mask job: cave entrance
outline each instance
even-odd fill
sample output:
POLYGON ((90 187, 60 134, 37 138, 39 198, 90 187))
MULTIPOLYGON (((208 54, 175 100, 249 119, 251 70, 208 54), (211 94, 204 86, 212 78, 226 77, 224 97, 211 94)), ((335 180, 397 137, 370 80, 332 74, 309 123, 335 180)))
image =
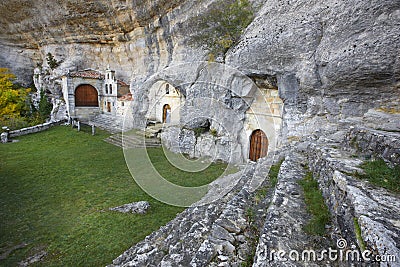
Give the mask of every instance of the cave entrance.
POLYGON ((75 93, 75 106, 80 107, 97 107, 99 106, 98 99, 98 94, 97 90, 91 85, 85 84, 84 85, 80 85, 76 88, 75 93))
POLYGON ((165 104, 163 107, 163 123, 170 123, 171 119, 171 109, 169 105, 170 104, 165 104))
POLYGON ((253 132, 250 139, 250 146, 249 159, 252 161, 257 161, 258 159, 266 156, 268 152, 268 139, 264 132, 263 131, 258 129, 258 130, 253 131, 253 132))

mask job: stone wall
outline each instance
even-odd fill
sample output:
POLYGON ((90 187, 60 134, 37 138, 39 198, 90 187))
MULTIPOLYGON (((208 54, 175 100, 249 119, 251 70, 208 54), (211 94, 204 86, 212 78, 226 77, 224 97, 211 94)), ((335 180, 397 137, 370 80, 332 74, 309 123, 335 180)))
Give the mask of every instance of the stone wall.
MULTIPOLYGON (((319 186, 322 191, 326 202, 330 210, 333 223, 335 227, 332 236, 337 240, 342 238, 346 240, 348 250, 353 245, 361 251, 367 249, 372 252, 371 259, 376 255, 384 256, 390 255, 394 255, 398 261, 400 254, 400 241, 399 237, 400 231, 399 225, 400 219, 400 207, 397 195, 382 188, 376 187, 365 181, 354 178, 354 173, 363 171, 358 167, 363 161, 360 159, 354 158, 352 153, 339 149, 340 143, 324 142, 314 142, 309 144, 305 151, 308 156, 308 162, 310 169, 314 174, 314 178, 318 180, 319 186), (361 229, 358 236, 357 228, 361 229), (366 248, 362 248, 365 243, 366 248)), ((397 266, 396 263, 393 265, 379 265, 382 266, 397 266)))
POLYGON ((59 125, 64 122, 62 119, 61 121, 49 122, 37 125, 31 127, 23 128, 18 130, 10 131, 9 134, 9 138, 12 138, 24 135, 40 132, 48 129, 56 125, 59 125))
POLYGON ((221 160, 225 162, 230 162, 235 163, 242 162, 241 153, 232 154, 239 149, 235 148, 238 144, 233 143, 228 136, 217 136, 217 134, 212 135, 212 134, 208 132, 197 136, 193 129, 182 128, 179 126, 171 126, 164 128, 161 136, 164 146, 173 152, 186 154, 193 158, 210 158, 214 161, 221 160))
POLYGON ((346 136, 345 137, 345 144, 356 149, 359 152, 378 157, 390 162, 393 164, 400 165, 400 133, 392 132, 388 132, 363 128, 357 127, 351 127, 346 136))

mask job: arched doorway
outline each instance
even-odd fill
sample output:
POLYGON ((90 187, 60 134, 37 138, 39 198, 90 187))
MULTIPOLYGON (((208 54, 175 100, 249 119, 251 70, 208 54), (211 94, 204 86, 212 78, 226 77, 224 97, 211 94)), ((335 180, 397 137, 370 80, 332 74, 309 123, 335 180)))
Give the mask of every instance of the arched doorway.
POLYGON ((250 140, 250 148, 249 159, 252 161, 257 161, 258 159, 266 156, 268 152, 268 140, 266 135, 265 134, 262 130, 254 130, 252 134, 250 140))
POLYGON ((80 85, 76 88, 75 93, 75 106, 90 107, 97 107, 99 106, 98 101, 98 94, 97 90, 91 85, 85 84, 84 85, 80 85))
POLYGON ((165 104, 163 107, 163 123, 170 123, 171 119, 171 109, 169 105, 170 104, 165 104))

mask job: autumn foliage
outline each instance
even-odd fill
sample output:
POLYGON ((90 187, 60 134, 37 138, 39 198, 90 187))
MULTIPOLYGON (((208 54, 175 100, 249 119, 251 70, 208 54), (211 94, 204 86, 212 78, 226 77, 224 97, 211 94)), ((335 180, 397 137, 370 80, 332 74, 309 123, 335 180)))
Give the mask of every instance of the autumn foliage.
POLYGON ((45 122, 52 110, 52 105, 47 100, 46 94, 42 91, 40 95, 40 100, 38 110, 31 103, 31 96, 30 98, 31 89, 22 87, 15 83, 16 77, 6 68, 0 68, 0 126, 6 126, 12 129, 17 129, 45 122))
POLYGON ((26 116, 30 112, 29 102, 27 101, 30 90, 29 88, 23 88, 14 84, 15 78, 16 78, 14 74, 10 73, 8 69, 4 68, 0 68, 0 123, 3 125, 10 123, 10 122, 21 121, 22 117, 26 116))

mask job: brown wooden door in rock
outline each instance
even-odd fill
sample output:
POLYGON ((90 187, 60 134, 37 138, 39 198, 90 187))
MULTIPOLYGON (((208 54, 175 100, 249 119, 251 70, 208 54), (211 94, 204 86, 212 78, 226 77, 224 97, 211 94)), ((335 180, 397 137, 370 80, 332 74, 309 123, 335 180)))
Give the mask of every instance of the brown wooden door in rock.
POLYGON ((163 108, 163 123, 170 123, 171 109, 169 105, 167 104, 165 104, 163 108))
POLYGON ((262 130, 256 130, 252 133, 250 143, 250 148, 249 159, 252 161, 257 161, 258 159, 266 156, 268 152, 268 140, 265 134, 262 130))
POLYGON ((75 93, 75 105, 77 106, 92 107, 97 107, 99 106, 98 101, 98 95, 97 91, 93 86, 89 85, 81 85, 76 88, 75 93))
POLYGON ((111 112, 111 102, 107 102, 107 112, 111 112))

